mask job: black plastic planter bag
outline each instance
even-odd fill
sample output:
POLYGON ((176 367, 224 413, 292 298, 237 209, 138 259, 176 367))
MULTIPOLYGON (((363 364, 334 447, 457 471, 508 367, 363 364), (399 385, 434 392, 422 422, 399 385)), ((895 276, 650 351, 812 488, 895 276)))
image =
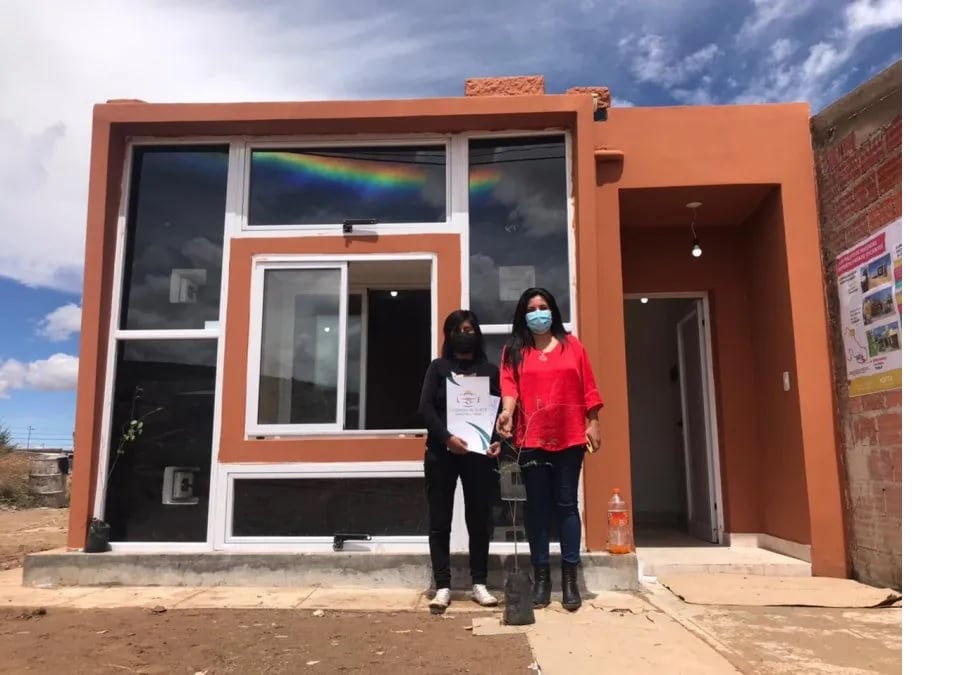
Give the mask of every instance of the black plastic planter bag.
POLYGON ((508 573, 505 586, 504 609, 502 621, 503 625, 517 626, 534 624, 535 620, 532 595, 532 583, 528 572, 513 571, 508 573))
POLYGON ((84 552, 89 553, 100 553, 110 551, 109 537, 110 539, 110 525, 97 519, 93 519, 89 525, 87 537, 84 552))

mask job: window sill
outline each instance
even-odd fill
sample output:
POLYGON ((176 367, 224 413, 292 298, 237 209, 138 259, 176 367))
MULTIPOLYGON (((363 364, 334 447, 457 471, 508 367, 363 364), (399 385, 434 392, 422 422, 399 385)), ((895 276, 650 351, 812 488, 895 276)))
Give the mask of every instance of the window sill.
POLYGON ((259 441, 310 440, 327 441, 360 440, 379 440, 426 439, 427 435, 427 430, 340 430, 342 431, 318 432, 297 432, 247 433, 246 440, 259 441))

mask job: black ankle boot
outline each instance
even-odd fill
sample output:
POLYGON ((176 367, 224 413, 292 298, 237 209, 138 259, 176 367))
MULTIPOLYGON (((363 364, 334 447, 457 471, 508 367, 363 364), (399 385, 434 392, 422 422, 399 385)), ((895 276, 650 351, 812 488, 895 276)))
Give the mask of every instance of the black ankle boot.
POLYGON ((550 603, 551 589, 550 566, 535 566, 534 571, 533 602, 534 608, 541 608, 545 607, 550 603))
POLYGON ((574 564, 563 563, 562 570, 562 599, 561 603, 563 608, 573 612, 581 606, 582 602, 578 586, 578 565, 574 564))

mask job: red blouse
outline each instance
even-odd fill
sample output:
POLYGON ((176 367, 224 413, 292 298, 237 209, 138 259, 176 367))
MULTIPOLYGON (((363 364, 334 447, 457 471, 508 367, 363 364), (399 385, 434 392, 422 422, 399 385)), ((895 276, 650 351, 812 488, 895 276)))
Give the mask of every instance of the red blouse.
POLYGON ((519 386, 512 366, 502 362, 500 373, 501 396, 517 399, 514 436, 518 448, 539 448, 550 451, 557 451, 586 444, 586 411, 603 406, 586 350, 576 337, 567 334, 566 339, 546 354, 533 349, 524 349, 522 363, 519 369, 519 386))

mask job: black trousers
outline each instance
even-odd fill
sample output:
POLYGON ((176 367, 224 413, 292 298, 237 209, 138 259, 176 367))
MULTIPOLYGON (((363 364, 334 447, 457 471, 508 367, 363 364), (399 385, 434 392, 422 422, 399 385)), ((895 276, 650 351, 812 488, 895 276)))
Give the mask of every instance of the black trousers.
POLYGON ((492 505, 496 476, 496 460, 476 453, 456 455, 445 449, 427 448, 424 463, 426 492, 429 511, 429 543, 434 579, 437 588, 449 588, 451 584, 450 555, 450 539, 455 491, 458 478, 462 482, 465 506, 465 517, 469 538, 469 560, 473 584, 487 584, 488 558, 492 524, 492 505))

